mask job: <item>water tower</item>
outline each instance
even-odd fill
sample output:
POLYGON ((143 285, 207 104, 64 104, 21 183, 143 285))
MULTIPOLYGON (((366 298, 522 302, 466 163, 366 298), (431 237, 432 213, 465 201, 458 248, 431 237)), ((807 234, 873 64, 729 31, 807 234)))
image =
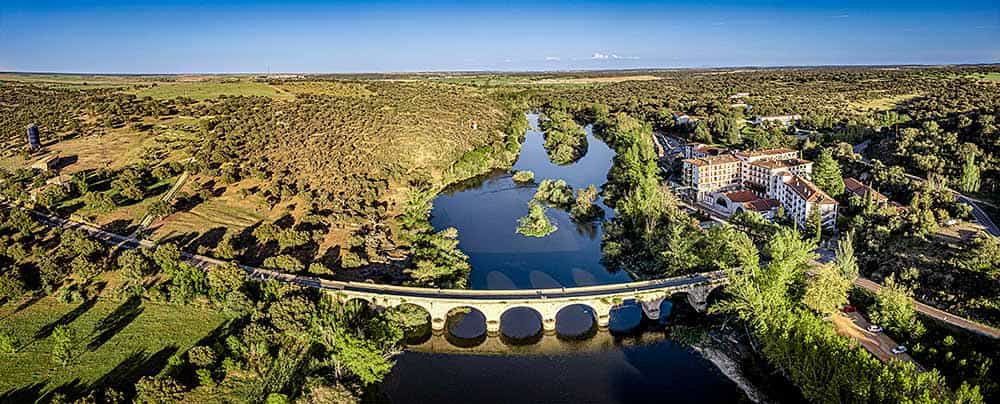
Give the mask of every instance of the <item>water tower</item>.
POLYGON ((41 147, 39 131, 37 125, 31 123, 27 128, 28 143, 31 150, 36 150, 41 147))

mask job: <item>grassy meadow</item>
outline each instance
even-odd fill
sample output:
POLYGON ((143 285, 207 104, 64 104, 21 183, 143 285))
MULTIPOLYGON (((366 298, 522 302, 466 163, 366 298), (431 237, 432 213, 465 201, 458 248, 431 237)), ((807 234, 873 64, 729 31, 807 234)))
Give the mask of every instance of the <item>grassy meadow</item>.
POLYGON ((0 308, 0 324, 18 340, 15 353, 0 353, 0 402, 18 402, 47 401, 46 395, 61 392, 82 391, 99 387, 114 387, 119 390, 129 390, 140 377, 155 374, 165 367, 171 356, 183 353, 200 341, 209 337, 224 324, 224 318, 213 310, 194 307, 135 300, 125 301, 101 298, 74 304, 61 303, 51 296, 39 299, 5 303, 0 308), (59 324, 68 327, 75 335, 73 349, 75 356, 65 367, 52 359, 53 331, 59 324))

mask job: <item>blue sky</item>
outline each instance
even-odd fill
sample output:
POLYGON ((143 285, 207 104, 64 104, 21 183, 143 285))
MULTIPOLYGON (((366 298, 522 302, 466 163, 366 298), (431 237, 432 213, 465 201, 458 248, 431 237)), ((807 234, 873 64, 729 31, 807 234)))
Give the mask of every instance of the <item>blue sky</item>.
POLYGON ((290 1, 104 1, 0 0, 0 71, 90 72, 95 73, 375 72, 447 70, 542 70, 854 64, 1000 63, 1000 1, 922 1, 662 1, 572 2, 378 1, 374 2, 290 1))

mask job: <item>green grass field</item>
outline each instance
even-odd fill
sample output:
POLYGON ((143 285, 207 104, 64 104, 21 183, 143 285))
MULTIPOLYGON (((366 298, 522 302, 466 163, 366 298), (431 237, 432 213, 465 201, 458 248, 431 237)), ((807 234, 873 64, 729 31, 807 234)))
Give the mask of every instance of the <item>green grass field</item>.
POLYGON ((983 81, 1000 82, 1000 72, 991 72, 987 73, 981 73, 971 74, 966 77, 968 77, 983 81))
POLYGON ((109 386, 128 389, 142 376, 157 374, 167 363, 170 356, 183 352, 210 336, 225 323, 223 317, 212 310, 186 306, 133 301, 128 302, 100 299, 79 304, 63 304, 49 296, 36 301, 8 302, 0 307, 0 323, 3 329, 17 337, 19 341, 17 352, 0 356, 0 402, 32 402, 48 394, 58 392, 70 393, 92 388, 109 386), (53 361, 51 355, 53 340, 50 334, 56 325, 65 325, 75 332, 75 359, 65 367, 53 361))
POLYGON ((234 96, 261 96, 282 99, 288 99, 293 97, 292 95, 276 89, 268 84, 248 81, 239 81, 237 82, 191 82, 159 83, 155 86, 143 88, 131 91, 139 97, 149 96, 155 99, 170 99, 183 96, 198 100, 212 99, 221 95, 234 96))

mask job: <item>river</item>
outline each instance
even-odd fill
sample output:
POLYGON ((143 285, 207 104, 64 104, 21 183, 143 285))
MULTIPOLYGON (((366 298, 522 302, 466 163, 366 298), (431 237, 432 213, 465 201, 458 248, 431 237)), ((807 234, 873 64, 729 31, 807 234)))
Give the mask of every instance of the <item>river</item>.
MULTIPOLYGON (((557 336, 544 336, 537 313, 527 309, 511 309, 501 320, 501 336, 487 336, 483 315, 475 311, 449 318, 445 335, 426 337, 398 357, 394 368, 381 387, 383 395, 391 403, 466 402, 478 403, 564 403, 733 402, 745 397, 737 386, 700 355, 665 338, 663 323, 646 321, 639 306, 627 303, 612 313, 609 330, 596 330, 589 307, 575 306, 563 310, 557 317, 557 336)), ((559 230, 541 239, 516 234, 517 219, 525 215, 536 186, 515 184, 509 171, 500 171, 449 188, 433 201, 431 224, 436 228, 457 227, 461 250, 468 255, 471 266, 470 284, 473 289, 518 289, 564 287, 627 282, 632 279, 626 272, 611 272, 601 264, 601 222, 575 223, 565 210, 550 208, 546 213, 559 230)), ((587 129, 588 153, 572 164, 561 166, 549 162, 536 114, 528 114, 530 126, 514 169, 534 171, 536 184, 543 179, 563 179, 575 189, 593 185, 600 187, 606 180, 615 152, 587 129)), ((661 310, 670 314, 674 302, 667 300, 661 310)), ((598 201, 608 218, 614 212, 598 201)))

